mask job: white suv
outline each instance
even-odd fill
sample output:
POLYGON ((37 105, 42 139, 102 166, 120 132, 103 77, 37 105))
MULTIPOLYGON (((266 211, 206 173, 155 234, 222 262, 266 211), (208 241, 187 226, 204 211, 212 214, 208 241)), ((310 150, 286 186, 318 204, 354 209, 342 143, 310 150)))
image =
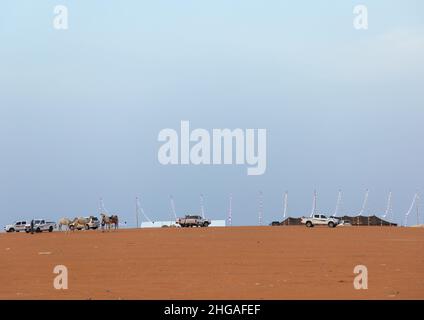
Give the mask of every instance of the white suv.
POLYGON ((25 231, 25 226, 27 223, 26 221, 20 220, 21 221, 17 221, 13 224, 7 225, 3 229, 7 232, 16 232, 25 231))

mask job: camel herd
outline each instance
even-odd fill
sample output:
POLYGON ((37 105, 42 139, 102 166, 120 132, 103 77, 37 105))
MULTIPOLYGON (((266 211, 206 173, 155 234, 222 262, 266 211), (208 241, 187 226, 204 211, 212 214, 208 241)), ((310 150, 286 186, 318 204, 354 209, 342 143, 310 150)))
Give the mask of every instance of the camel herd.
POLYGON ((101 227, 102 230, 119 229, 119 219, 117 215, 113 215, 109 216, 105 214, 101 213, 101 218, 100 223, 97 218, 93 216, 87 217, 77 217, 72 220, 66 217, 62 218, 58 221, 58 227, 59 231, 65 230, 66 231, 82 230, 82 229, 86 230, 95 229, 101 227))

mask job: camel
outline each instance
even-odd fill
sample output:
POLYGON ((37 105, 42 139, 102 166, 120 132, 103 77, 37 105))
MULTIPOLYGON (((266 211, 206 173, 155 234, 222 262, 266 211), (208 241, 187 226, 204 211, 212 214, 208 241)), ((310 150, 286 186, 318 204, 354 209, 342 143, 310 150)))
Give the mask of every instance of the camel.
POLYGON ((119 219, 117 215, 108 216, 102 213, 100 214, 101 218, 101 222, 102 230, 104 230, 105 226, 109 231, 111 228, 112 223, 114 225, 114 229, 118 229, 119 225, 119 219))
POLYGON ((62 218, 58 221, 59 231, 62 231, 62 226, 66 226, 66 230, 64 231, 69 231, 70 227, 71 220, 65 217, 63 218, 62 218))
POLYGON ((74 218, 74 220, 69 224, 69 228, 73 231, 79 226, 83 226, 85 229, 85 226, 89 223, 89 219, 82 217, 76 217, 78 218, 74 218))
POLYGON ((119 228, 119 219, 117 215, 113 215, 110 217, 111 223, 111 224, 115 224, 114 225, 115 230, 119 228))

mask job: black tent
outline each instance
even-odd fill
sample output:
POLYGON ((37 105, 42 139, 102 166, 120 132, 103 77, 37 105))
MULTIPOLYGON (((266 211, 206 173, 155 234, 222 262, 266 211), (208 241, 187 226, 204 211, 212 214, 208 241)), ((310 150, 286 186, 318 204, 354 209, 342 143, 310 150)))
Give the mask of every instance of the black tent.
POLYGON ((360 216, 345 216, 341 217, 341 219, 352 224, 352 225, 359 226, 397 226, 397 224, 382 219, 375 215, 369 216, 364 216, 358 215, 360 216))
MULTIPOLYGON (((340 217, 339 218, 349 223, 354 226, 397 226, 397 224, 386 221, 380 218, 375 215, 369 216, 345 216, 347 215, 340 217)), ((280 225, 301 225, 301 218, 297 218, 289 217, 280 223, 280 225)))

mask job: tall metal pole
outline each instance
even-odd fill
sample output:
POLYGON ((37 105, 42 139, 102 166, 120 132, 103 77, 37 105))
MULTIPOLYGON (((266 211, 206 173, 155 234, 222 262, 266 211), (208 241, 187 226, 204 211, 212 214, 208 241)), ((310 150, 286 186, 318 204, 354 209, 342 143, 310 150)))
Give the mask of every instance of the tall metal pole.
POLYGON ((101 196, 99 199, 99 214, 106 214, 107 212, 104 206, 103 198, 101 196))
POLYGON ((139 202, 138 197, 136 197, 136 228, 139 228, 140 227, 139 222, 139 210, 138 206, 139 202))
MULTIPOLYGON (((369 195, 369 189, 366 189, 366 191, 364 199, 361 210, 359 213, 357 220, 358 220, 358 227, 360 224, 360 216, 362 216, 366 208, 369 195)), ((369 215, 368 217, 368 226, 369 224, 369 215)))
POLYGON ((204 204, 204 198, 203 194, 200 194, 200 207, 202 218, 205 219, 204 204))
POLYGON ((172 195, 170 195, 170 201, 171 209, 174 219, 175 222, 177 219, 177 217, 176 212, 174 199, 172 195))
POLYGON ((283 204, 283 222, 286 218, 288 206, 288 191, 286 191, 284 195, 283 204))
POLYGON ((341 189, 339 189, 337 201, 335 210, 334 214, 335 218, 338 214, 340 208, 342 197, 342 193, 341 189))
POLYGON ((230 193, 229 197, 229 201, 228 218, 228 222, 229 226, 232 226, 232 194, 230 193))
MULTIPOLYGON (((389 215, 391 216, 391 221, 389 221, 389 226, 393 225, 392 224, 393 219, 392 204, 392 193, 390 190, 387 203, 386 210, 383 216, 382 217, 383 219, 387 219, 385 218, 390 216, 389 215)), ((383 221, 381 221, 381 226, 383 225, 383 221)))
POLYGON ((415 194, 410 207, 409 209, 405 215, 405 219, 404 223, 405 227, 407 225, 408 217, 411 212, 416 204, 417 199, 418 195, 417 193, 415 194))
POLYGON ((313 203, 311 213, 311 217, 316 213, 317 201, 317 194, 316 190, 314 190, 313 203))
POLYGON ((258 220, 259 226, 263 225, 262 224, 263 206, 263 198, 262 200, 263 196, 262 191, 260 191, 259 194, 259 203, 258 220))
POLYGON ((417 227, 419 224, 419 196, 417 192, 416 204, 416 208, 417 222, 417 227))
POLYGON ((140 199, 138 198, 136 199, 137 203, 137 208, 140 213, 141 211, 142 216, 149 222, 153 222, 151 220, 146 214, 140 203, 140 199))
POLYGON ((361 210, 359 214, 361 216, 364 212, 366 208, 369 195, 369 189, 367 189, 365 195, 361 210))

